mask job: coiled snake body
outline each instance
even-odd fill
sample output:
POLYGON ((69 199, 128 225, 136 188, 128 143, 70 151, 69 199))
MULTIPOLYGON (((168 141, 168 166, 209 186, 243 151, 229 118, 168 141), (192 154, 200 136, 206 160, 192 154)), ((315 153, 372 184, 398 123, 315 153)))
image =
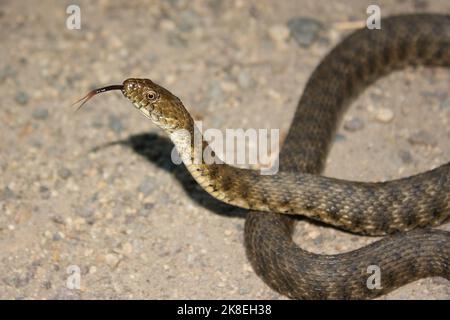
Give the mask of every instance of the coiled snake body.
POLYGON ((320 176, 331 140, 341 115, 352 98, 369 84, 388 72, 411 65, 450 66, 450 16, 425 14, 383 18, 381 30, 362 29, 351 34, 327 55, 311 76, 300 101, 280 156, 281 173, 265 177, 252 170, 239 169, 225 164, 208 164, 195 162, 209 144, 203 142, 200 147, 194 145, 195 124, 180 100, 167 90, 147 79, 126 79, 123 84, 94 90, 85 97, 83 104, 96 93, 118 89, 145 115, 170 135, 188 169, 199 184, 208 192, 218 199, 250 210, 245 227, 245 243, 248 256, 258 275, 275 290, 292 298, 366 298, 375 297, 416 279, 431 276, 450 278, 450 232, 428 229, 398 233, 416 228, 440 224, 447 219, 450 209, 450 163, 421 174, 402 179, 376 183, 347 181, 320 176), (355 251, 334 255, 320 255, 307 252, 295 245, 291 237, 294 220, 287 214, 301 214, 353 232, 371 235, 395 234, 355 251), (368 277, 367 268, 371 265, 379 266, 382 278, 381 288, 369 289, 366 283, 368 277))

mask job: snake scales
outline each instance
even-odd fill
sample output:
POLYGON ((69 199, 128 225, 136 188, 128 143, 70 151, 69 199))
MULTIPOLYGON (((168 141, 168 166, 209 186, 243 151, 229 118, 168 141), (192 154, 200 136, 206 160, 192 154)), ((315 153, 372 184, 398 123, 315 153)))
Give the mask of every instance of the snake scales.
POLYGON ((245 242, 248 256, 258 275, 275 290, 292 298, 368 298, 378 296, 415 279, 431 276, 450 278, 450 233, 433 229, 416 230, 403 233, 398 232, 440 224, 447 219, 450 208, 450 163, 411 177, 384 182, 358 182, 341 180, 318 175, 322 170, 331 140, 341 115, 353 97, 383 74, 411 65, 450 66, 450 16, 425 14, 390 17, 382 20, 382 30, 361 29, 350 35, 328 54, 310 77, 300 101, 280 156, 281 171, 277 175, 263 176, 254 170, 240 169, 224 164, 207 164, 197 161, 209 145, 203 141, 199 148, 194 145, 194 133, 197 129, 192 118, 179 99, 167 90, 147 79, 126 79, 124 83, 95 90, 80 100, 83 104, 97 93, 118 89, 148 118, 170 135, 190 173, 205 190, 218 199, 230 204, 250 209, 245 228, 245 242), (320 255, 307 252, 295 245, 291 237, 294 219, 287 214, 300 214, 352 232, 370 235, 396 234, 355 251, 334 255, 320 255), (371 290, 366 286, 368 265, 377 265, 381 268, 382 288, 371 290))

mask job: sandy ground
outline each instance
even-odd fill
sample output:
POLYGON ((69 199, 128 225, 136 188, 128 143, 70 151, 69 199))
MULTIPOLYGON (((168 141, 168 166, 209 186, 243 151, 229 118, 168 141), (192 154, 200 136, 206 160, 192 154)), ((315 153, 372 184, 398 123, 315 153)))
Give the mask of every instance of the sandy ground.
MULTIPOLYGON (((164 85, 181 98, 197 119, 202 119, 206 128, 278 128, 285 134, 298 99, 311 72, 325 54, 348 32, 346 22, 364 20, 369 1, 242 1, 193 1, 81 1, 81 30, 66 29, 66 8, 70 1, 2 1, 0 7, 0 138, 0 299, 103 299, 120 298, 285 299, 265 285, 254 273, 246 258, 243 243, 245 212, 219 204, 194 184, 184 168, 170 163, 171 145, 161 132, 140 114, 117 92, 94 98, 81 112, 73 113, 70 104, 94 87, 118 83, 129 77, 146 77, 164 85), (288 20, 297 17, 311 17, 322 26, 315 38, 303 48, 286 32, 288 20), (81 274, 81 289, 70 289, 66 286, 68 266, 78 266, 81 274)), ((418 68, 393 74, 377 82, 353 103, 336 138, 326 169, 326 175, 364 181, 398 178, 429 169, 450 160, 450 98, 448 94, 450 75, 448 70, 418 68)), ((336 253, 357 248, 375 240, 300 221, 296 230, 296 241, 304 248, 315 252, 336 253)), ((388 299, 450 299, 450 283, 440 277, 416 281, 382 298, 388 299)), ((425 0, 379 1, 383 15, 421 11, 450 13, 450 1, 425 0)))

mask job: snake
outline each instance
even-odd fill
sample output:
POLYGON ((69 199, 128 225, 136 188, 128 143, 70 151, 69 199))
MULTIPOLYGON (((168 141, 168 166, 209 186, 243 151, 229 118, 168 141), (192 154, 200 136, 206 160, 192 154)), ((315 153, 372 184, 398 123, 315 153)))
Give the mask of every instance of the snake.
POLYGON ((383 18, 381 30, 364 28, 354 31, 330 51, 312 73, 304 89, 279 156, 280 170, 275 174, 263 176, 259 170, 238 167, 218 161, 205 161, 204 154, 216 156, 181 100, 165 88, 149 79, 129 78, 122 83, 93 90, 76 102, 80 108, 96 94, 117 89, 146 117, 170 137, 187 169, 198 184, 213 197, 228 204, 249 210, 245 224, 245 244, 247 255, 256 273, 273 289, 293 299, 365 299, 377 297, 417 279, 434 276, 450 279, 450 232, 432 228, 446 221, 450 211, 450 162, 425 172, 396 180, 367 182, 345 180, 325 176, 321 174, 334 135, 341 118, 351 101, 374 81, 391 72, 412 66, 450 67, 450 16, 439 14, 410 14, 383 18), (385 237, 357 250, 333 255, 317 254, 303 250, 291 238, 296 219, 300 215, 356 234, 385 237), (368 286, 369 266, 376 266, 381 277, 380 286, 368 286))

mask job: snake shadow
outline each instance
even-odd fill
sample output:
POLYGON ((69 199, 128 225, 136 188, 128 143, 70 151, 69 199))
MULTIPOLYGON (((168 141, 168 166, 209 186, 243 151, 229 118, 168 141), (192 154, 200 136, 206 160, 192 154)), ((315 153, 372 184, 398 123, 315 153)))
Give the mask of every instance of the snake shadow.
POLYGON ((114 145, 121 145, 127 147, 150 162, 156 165, 160 168, 172 174, 179 181, 188 196, 189 196, 197 203, 203 207, 222 216, 245 218, 248 210, 226 204, 216 199, 203 190, 193 178, 188 171, 184 164, 177 165, 171 160, 171 155, 174 145, 168 138, 152 133, 143 133, 141 134, 132 135, 125 139, 111 142, 92 149, 91 151, 95 152, 106 147, 114 145))

